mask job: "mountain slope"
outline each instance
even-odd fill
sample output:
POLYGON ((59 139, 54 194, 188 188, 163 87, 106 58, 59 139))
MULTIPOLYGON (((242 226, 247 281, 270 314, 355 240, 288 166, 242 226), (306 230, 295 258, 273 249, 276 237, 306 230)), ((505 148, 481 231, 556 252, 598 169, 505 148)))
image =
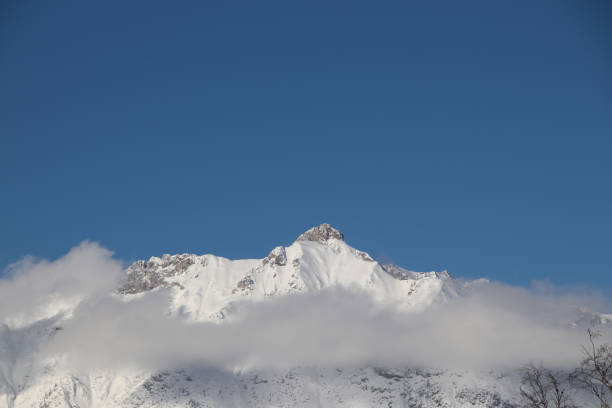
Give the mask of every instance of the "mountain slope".
MULTIPOLYGON (((69 328, 72 317, 71 310, 58 310, 56 316, 22 327, 0 326, 0 396, 0 407, 326 407, 517 407, 518 377, 514 371, 456 370, 409 367, 295 367, 288 369, 276 369, 239 366, 227 369, 197 364, 168 370, 127 369, 78 369, 65 367, 62 357, 38 353, 41 347, 69 328)), ((292 245, 276 247, 263 259, 232 260, 212 255, 166 255, 135 262, 127 269, 126 278, 113 296, 124 302, 148 298, 162 292, 170 295, 165 317, 161 312, 159 319, 176 319, 190 324, 209 323, 224 325, 231 322, 238 305, 259 304, 271 300, 341 288, 357 292, 381 305, 392 305, 394 309, 416 313, 469 294, 475 289, 489 284, 486 280, 464 282, 454 279, 446 272, 415 272, 393 265, 381 265, 368 254, 348 246, 342 233, 327 223, 304 232, 292 245)), ((592 320, 595 315, 584 309, 579 319, 592 320)), ((601 322, 606 320, 605 315, 597 315, 601 322)))
POLYGON ((365 291, 378 301, 398 303, 402 307, 418 310, 440 301, 456 296, 479 282, 466 284, 453 280, 447 272, 416 273, 393 265, 382 265, 372 259, 367 253, 355 249, 344 243, 343 234, 326 223, 303 233, 291 246, 274 248, 266 258, 234 261, 212 255, 195 256, 190 254, 174 255, 165 255, 161 258, 153 257, 146 261, 139 261, 128 267, 128 281, 119 291, 125 295, 136 294, 164 287, 172 288, 174 295, 173 311, 195 320, 215 320, 223 318, 234 302, 247 300, 261 301, 267 298, 321 290, 334 287, 357 288, 365 291))

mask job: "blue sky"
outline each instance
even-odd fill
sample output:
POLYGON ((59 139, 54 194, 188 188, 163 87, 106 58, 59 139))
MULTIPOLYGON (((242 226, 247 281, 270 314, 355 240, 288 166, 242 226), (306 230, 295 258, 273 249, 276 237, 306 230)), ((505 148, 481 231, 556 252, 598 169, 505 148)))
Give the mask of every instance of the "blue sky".
POLYGON ((327 221, 343 231, 349 243, 380 259, 418 270, 445 269, 464 278, 486 276, 516 285, 544 279, 561 286, 579 285, 612 290, 612 163, 612 29, 609 24, 612 8, 609 2, 266 2, 34 2, 8 1, 0 7, 0 226, 0 265, 6 265, 28 254, 55 259, 86 238, 100 242, 126 261, 175 252, 213 253, 233 258, 262 257, 278 244, 289 244, 308 227, 327 221))

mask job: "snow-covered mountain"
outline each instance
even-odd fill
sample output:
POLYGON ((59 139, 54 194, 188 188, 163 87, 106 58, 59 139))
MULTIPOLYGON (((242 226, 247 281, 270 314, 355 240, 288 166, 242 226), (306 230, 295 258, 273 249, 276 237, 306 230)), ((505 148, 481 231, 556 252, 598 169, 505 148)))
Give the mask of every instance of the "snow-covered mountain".
POLYGON ((172 287, 174 292, 172 311, 195 320, 215 320, 224 318, 234 302, 246 300, 261 301, 271 297, 290 295, 296 293, 311 292, 333 287, 358 288, 366 291, 376 300, 382 302, 395 302, 406 308, 417 310, 458 295, 474 285, 485 281, 461 283, 451 278, 447 271, 422 273, 413 272, 394 265, 382 265, 372 259, 369 254, 353 248, 346 243, 342 233, 328 224, 323 224, 307 231, 288 247, 277 246, 264 259, 232 260, 212 255, 165 255, 161 258, 153 257, 146 261, 135 262, 127 269, 128 281, 119 291, 126 295, 142 293, 162 287, 172 287))
MULTIPOLYGON (((61 357, 37 354, 41 346, 62 332, 71 318, 71 310, 60 310, 52 316, 21 327, 0 326, 0 397, 0 407, 350 407, 517 407, 517 375, 511 372, 453 370, 416 367, 296 367, 281 370, 243 367, 230 370, 195 365, 176 369, 148 371, 139 369, 117 372, 107 369, 83 370, 63 368, 61 357)), ((212 255, 166 255, 135 262, 127 270, 127 277, 113 295, 128 302, 132 299, 142 299, 161 291, 171 294, 166 315, 158 318, 193 322, 210 322, 222 325, 231 320, 237 305, 256 304, 272 299, 338 288, 356 290, 380 304, 391 304, 399 310, 418 313, 430 307, 468 294, 489 281, 483 279, 467 282, 454 279, 446 272, 414 272, 395 265, 384 265, 377 262, 367 253, 351 247, 344 240, 343 234, 327 223, 304 232, 292 245, 276 247, 263 259, 232 260, 212 255)), ((584 310, 584 319, 595 316, 584 310)))

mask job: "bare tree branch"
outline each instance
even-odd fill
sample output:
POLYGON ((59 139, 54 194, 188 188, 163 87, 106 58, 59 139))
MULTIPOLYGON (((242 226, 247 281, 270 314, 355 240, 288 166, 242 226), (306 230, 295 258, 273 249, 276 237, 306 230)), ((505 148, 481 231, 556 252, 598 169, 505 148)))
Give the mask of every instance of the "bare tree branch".
POLYGON ((556 373, 542 366, 536 366, 532 364, 523 368, 522 385, 520 388, 521 399, 525 408, 574 408, 577 406, 573 403, 571 385, 567 376, 560 373, 556 373))
POLYGON ((597 339, 601 335, 591 329, 587 330, 588 338, 588 345, 583 347, 583 359, 578 368, 575 369, 571 377, 572 381, 576 386, 589 391, 594 395, 599 402, 601 408, 611 408, 612 402, 612 344, 598 344, 597 339))

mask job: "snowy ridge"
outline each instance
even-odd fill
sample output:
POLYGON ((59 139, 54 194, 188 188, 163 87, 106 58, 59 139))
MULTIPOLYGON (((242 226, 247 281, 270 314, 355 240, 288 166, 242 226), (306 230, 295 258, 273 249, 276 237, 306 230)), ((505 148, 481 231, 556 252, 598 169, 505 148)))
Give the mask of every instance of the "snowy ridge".
POLYGON ((146 261, 135 262, 128 269, 128 282, 119 291, 124 294, 129 295, 161 288, 173 288, 173 312, 197 321, 222 319, 235 301, 261 301, 267 298, 302 292, 311 292, 334 287, 362 289, 379 302, 392 302, 403 308, 418 310, 425 308, 434 302, 443 301, 458 295, 467 289, 472 283, 461 283, 452 279, 446 271, 422 273, 409 271, 394 265, 382 265, 375 261, 365 252, 354 249, 344 242, 343 234, 326 223, 301 234, 294 243, 287 247, 276 247, 264 259, 244 260, 232 260, 212 255, 165 255, 161 258, 153 257, 146 261))

